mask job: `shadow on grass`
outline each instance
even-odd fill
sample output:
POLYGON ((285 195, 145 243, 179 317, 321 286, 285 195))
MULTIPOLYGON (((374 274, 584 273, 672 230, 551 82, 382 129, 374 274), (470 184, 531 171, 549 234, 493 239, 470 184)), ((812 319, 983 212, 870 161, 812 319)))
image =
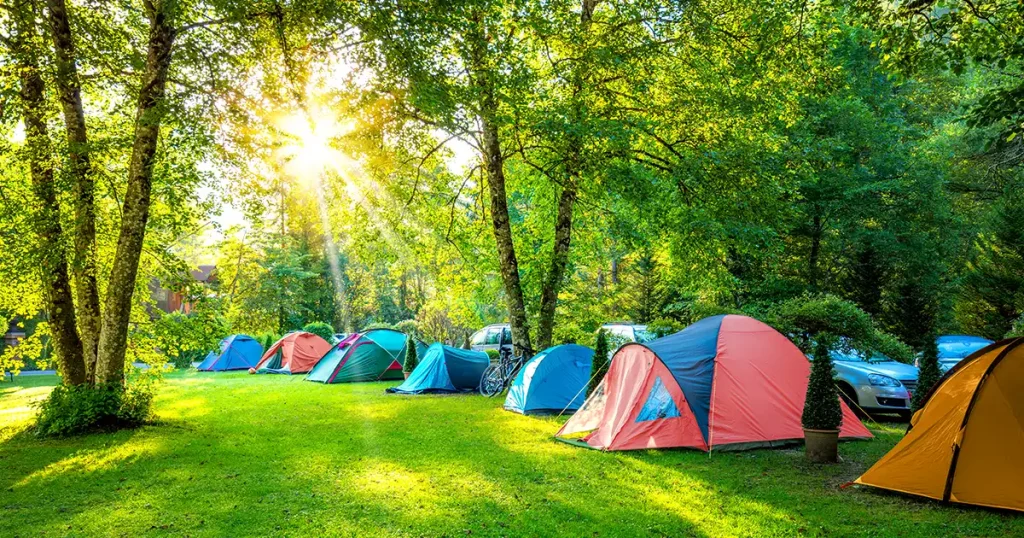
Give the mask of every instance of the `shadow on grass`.
MULTIPOLYGON (((857 474, 887 448, 870 443, 842 445, 850 461, 833 468, 806 465, 799 450, 774 450, 708 455, 692 451, 596 452, 555 442, 558 419, 525 417, 500 410, 501 400, 470 396, 383 396, 384 384, 322 385, 289 378, 224 374, 214 379, 195 375, 179 377, 164 387, 157 401, 159 423, 139 430, 54 442, 17 438, 0 446, 14 470, 0 469, 0 480, 11 501, 3 513, 18 534, 36 534, 57 529, 68 534, 313 535, 466 536, 566 535, 571 536, 707 536, 845 534, 869 528, 880 535, 923 534, 944 529, 941 509, 927 506, 907 517, 904 501, 854 492, 839 492, 837 484, 857 474), (922 527, 900 527, 901 518, 922 527)), ((982 517, 959 531, 975 534, 992 534, 989 520, 982 517)))

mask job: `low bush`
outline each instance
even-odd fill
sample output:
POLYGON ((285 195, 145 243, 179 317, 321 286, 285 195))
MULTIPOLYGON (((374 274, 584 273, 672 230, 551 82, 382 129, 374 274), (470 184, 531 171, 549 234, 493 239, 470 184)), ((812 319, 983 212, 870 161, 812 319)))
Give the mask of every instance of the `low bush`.
POLYGON ((500 358, 500 354, 498 350, 492 349, 488 349, 484 351, 488 356, 491 362, 497 362, 500 358))
POLYGON ((330 324, 323 322, 312 322, 305 325, 302 330, 319 336, 329 342, 333 342, 334 329, 330 324))
POLYGON ((851 302, 831 295, 805 295, 781 303, 768 310, 765 321, 790 338, 806 354, 814 351, 817 334, 834 335, 834 346, 846 349, 853 349, 866 355, 881 354, 898 361, 908 363, 913 362, 913 350, 896 337, 877 328, 870 315, 851 302))
POLYGON ((376 329, 392 329, 396 328, 391 324, 383 322, 374 322, 364 327, 361 332, 365 332, 376 329))
POLYGON ((260 344, 265 352, 275 343, 282 337, 272 332, 267 332, 256 335, 255 338, 260 344))
POLYGON ((684 328, 683 324, 674 320, 663 318, 652 321, 647 324, 647 331, 652 334, 657 338, 661 338, 680 331, 684 328))
POLYGON ((62 437, 98 431, 109 431, 140 426, 146 422, 151 416, 157 376, 141 373, 126 384, 80 385, 59 385, 53 389, 48 397, 38 404, 39 412, 34 433, 41 437, 62 437))
POLYGON ((399 322, 394 325, 394 329, 407 335, 418 338, 420 334, 419 327, 417 321, 413 319, 407 319, 399 322))

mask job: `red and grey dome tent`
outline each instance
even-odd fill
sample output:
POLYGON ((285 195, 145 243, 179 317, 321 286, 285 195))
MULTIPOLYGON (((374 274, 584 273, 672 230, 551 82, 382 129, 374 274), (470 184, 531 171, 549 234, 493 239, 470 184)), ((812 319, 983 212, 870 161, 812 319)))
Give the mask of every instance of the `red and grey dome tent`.
MULTIPOLYGON (((561 440, 603 450, 619 450, 682 447, 704 450, 741 449, 784 444, 804 439, 801 419, 811 365, 804 354, 784 336, 766 324, 745 316, 723 315, 704 319, 675 334, 644 344, 628 343, 615 353, 607 375, 583 406, 562 428, 555 437, 561 440)), ((871 434, 842 401, 843 415, 840 438, 871 438, 871 434)))
POLYGON ((289 374, 297 374, 309 372, 324 355, 331 349, 331 345, 322 338, 312 333, 299 331, 287 334, 266 350, 256 368, 256 373, 289 374))

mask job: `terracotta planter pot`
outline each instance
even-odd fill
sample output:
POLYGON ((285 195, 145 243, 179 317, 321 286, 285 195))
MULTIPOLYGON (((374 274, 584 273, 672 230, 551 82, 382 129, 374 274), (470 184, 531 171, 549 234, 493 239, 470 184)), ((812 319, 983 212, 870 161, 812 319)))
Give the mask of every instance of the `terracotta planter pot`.
POLYGON ((404 378, 407 379, 409 378, 410 372, 403 372, 404 378))
POLYGON ((817 430, 804 428, 805 440, 805 454, 808 460, 815 463, 834 463, 838 461, 838 444, 839 430, 817 430))

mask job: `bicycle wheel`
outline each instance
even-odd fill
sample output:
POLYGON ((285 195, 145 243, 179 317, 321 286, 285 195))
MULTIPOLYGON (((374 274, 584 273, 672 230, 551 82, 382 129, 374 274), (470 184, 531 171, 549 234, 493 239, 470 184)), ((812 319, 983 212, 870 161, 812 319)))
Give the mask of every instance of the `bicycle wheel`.
POLYGON ((482 376, 479 388, 480 394, 491 398, 501 392, 504 387, 504 383, 501 368, 497 365, 489 365, 482 376))

